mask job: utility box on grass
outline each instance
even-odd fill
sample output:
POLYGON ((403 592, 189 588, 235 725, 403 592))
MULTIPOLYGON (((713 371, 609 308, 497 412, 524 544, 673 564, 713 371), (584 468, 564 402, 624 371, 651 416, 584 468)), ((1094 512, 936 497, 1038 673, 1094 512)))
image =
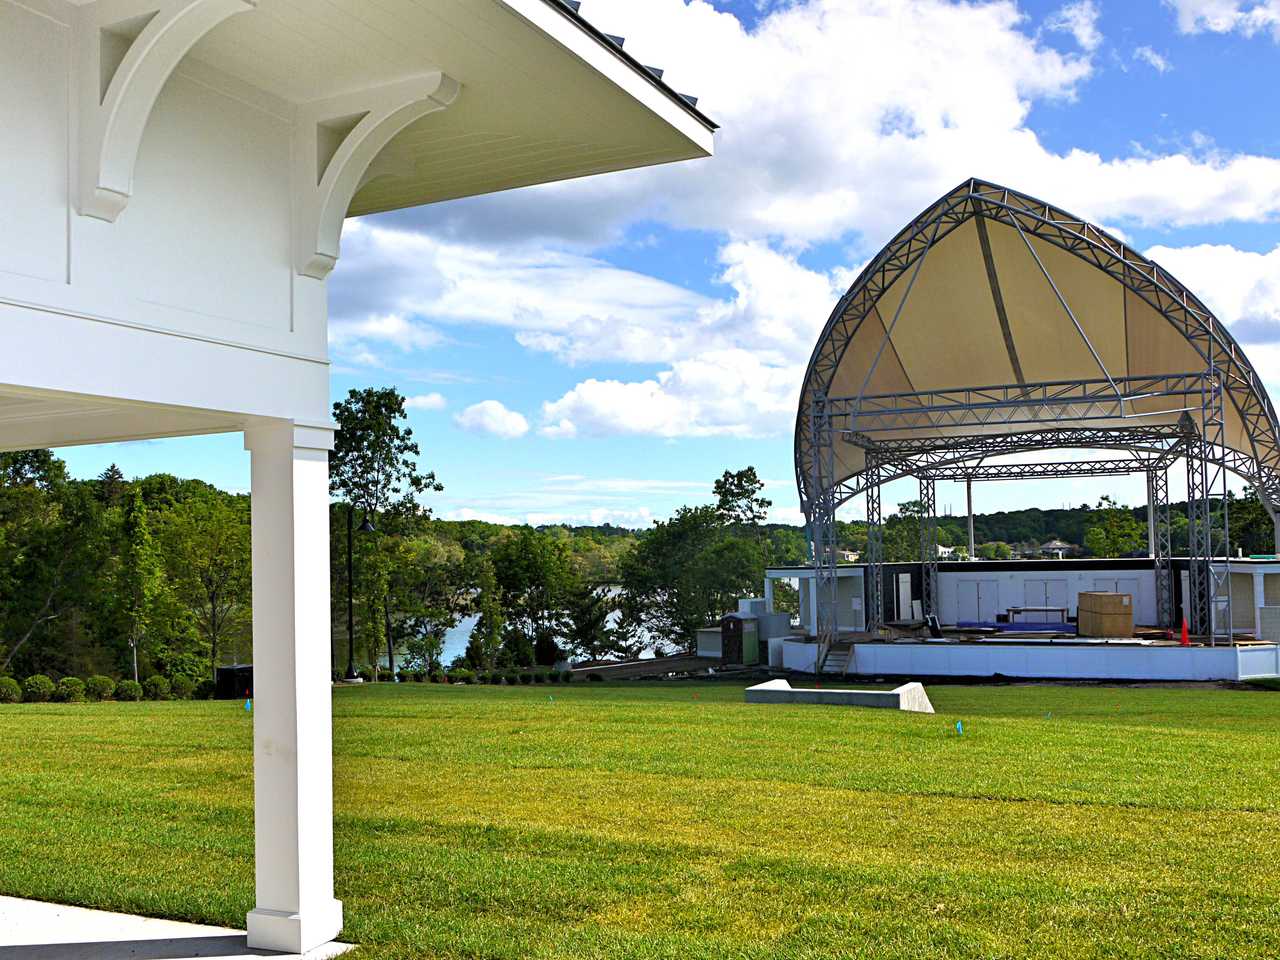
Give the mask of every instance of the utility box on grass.
POLYGON ((759 640, 758 621, 753 617, 746 617, 739 614, 727 614, 721 620, 722 661, 727 664, 741 664, 745 666, 752 666, 759 664, 759 640))
POLYGON ((217 667, 215 675, 215 699, 226 700, 231 700, 251 697, 253 688, 253 668, 252 664, 217 667))

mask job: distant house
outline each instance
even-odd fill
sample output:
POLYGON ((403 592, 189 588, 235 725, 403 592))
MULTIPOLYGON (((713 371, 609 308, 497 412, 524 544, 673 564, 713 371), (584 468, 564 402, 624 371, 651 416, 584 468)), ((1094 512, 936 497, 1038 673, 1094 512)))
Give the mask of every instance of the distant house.
POLYGON ((856 551, 844 550, 837 550, 837 560, 841 563, 855 563, 859 561, 860 557, 860 553, 856 551))
POLYGON ((1083 552, 1080 547, 1055 538, 1039 545, 1038 550, 1041 557, 1049 559, 1062 559, 1079 555, 1083 552))
POLYGON ((956 558, 957 548, 950 546, 939 545, 937 548, 937 555, 939 560, 951 560, 956 558))

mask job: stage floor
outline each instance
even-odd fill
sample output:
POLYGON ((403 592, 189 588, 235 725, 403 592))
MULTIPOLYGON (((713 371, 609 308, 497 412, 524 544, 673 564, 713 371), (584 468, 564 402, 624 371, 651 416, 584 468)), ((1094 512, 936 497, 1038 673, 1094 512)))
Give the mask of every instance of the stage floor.
MULTIPOLYGON (((1116 638, 1076 638, 1052 640, 913 640, 854 642, 848 676, 956 677, 1003 677, 1033 679, 1070 679, 1175 681, 1244 680, 1280 677, 1280 644, 1254 643, 1229 646, 1182 646, 1166 642, 1116 638)), ((808 640, 786 639, 781 642, 781 665, 771 659, 771 665, 802 673, 814 673, 818 644, 808 640)), ((826 672, 845 673, 843 657, 828 660, 826 672)))

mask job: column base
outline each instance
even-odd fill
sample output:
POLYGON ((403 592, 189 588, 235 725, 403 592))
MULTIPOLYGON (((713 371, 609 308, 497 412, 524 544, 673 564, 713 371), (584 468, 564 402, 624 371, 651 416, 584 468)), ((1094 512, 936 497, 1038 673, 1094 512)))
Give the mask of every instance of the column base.
POLYGON ((309 908, 304 914, 257 908, 246 915, 247 945, 253 948, 279 951, 287 953, 303 954, 334 939, 343 928, 342 902, 335 899, 319 906, 309 908))

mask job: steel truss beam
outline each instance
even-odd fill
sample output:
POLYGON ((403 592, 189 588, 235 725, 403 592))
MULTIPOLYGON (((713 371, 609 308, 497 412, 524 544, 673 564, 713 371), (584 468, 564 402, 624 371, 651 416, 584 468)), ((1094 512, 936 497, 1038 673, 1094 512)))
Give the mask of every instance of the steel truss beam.
POLYGON ((1066 478, 1097 476, 1123 475, 1148 471, 1151 464, 1159 463, 1162 458, 1152 456, 1114 459, 1037 463, 963 464, 944 466, 927 470, 927 475, 935 480, 972 481, 989 481, 1066 478))
POLYGON ((856 445, 863 445, 877 434, 894 433, 952 431, 962 428, 1047 424, 1084 421, 1165 417, 1200 408, 1204 374, 1175 374, 1165 376, 1131 377, 984 386, 950 390, 898 393, 845 398, 828 398, 826 405, 838 435, 856 445), (1167 398, 1174 404, 1150 410, 1150 401, 1167 398), (1140 402, 1147 410, 1134 409, 1140 402))
MULTIPOLYGON (((926 474, 937 476, 939 470, 972 468, 987 458, 1021 453, 1080 448, 1097 450, 1114 449, 1158 460, 1176 457, 1185 439, 1182 427, 1176 424, 1135 426, 1123 430, 1080 428, 1003 434, 938 437, 918 437, 869 442, 867 451, 881 459, 880 483, 885 483, 905 477, 926 474)), ((837 484, 837 506, 865 490, 864 473, 856 473, 837 484)), ((1035 464, 1019 466, 1035 470, 1035 464)))

